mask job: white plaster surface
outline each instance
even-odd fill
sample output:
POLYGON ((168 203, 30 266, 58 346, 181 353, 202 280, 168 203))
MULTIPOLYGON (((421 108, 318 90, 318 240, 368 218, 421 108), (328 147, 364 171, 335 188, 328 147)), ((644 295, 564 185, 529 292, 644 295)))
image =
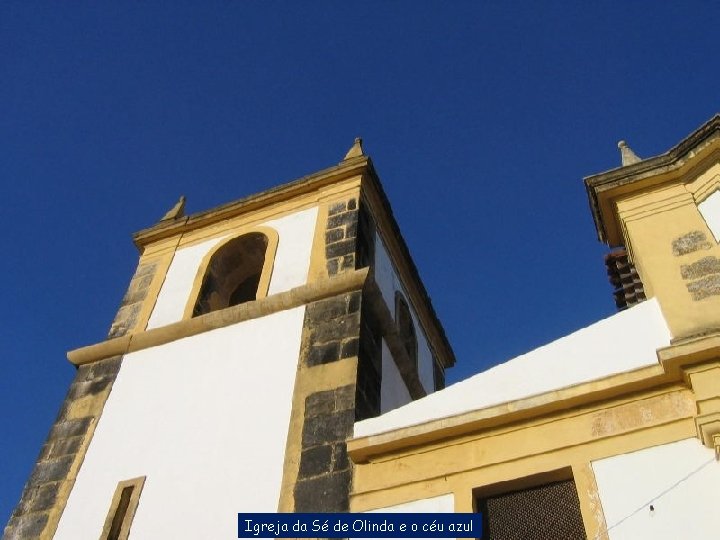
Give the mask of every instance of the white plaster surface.
POLYGON ((716 241, 720 243, 720 190, 717 190, 697 206, 698 208, 714 236, 716 241))
MULTIPOLYGON (((306 283, 309 269, 312 245, 318 209, 314 207, 277 219, 266 222, 260 225, 272 228, 277 231, 279 240, 268 291, 268 295, 279 293, 306 283)), ((175 254, 157 299, 147 326, 148 329, 160 327, 182 320, 192 287, 200 265, 206 254, 224 239, 234 235, 227 234, 198 244, 178 250, 175 254)))
POLYGON ((269 288, 268 295, 286 291, 305 284, 307 280, 318 210, 316 206, 309 209, 286 216, 276 220, 268 221, 265 225, 275 229, 279 235, 279 242, 272 277, 269 288))
POLYGON ((447 494, 436 497, 417 500, 410 502, 392 506, 377 509, 369 511, 368 513, 454 513, 454 496, 451 494, 447 494))
POLYGON ((396 272, 383 243, 381 236, 376 235, 375 256, 375 279, 390 313, 394 315, 395 307, 395 292, 400 291, 408 302, 416 332, 418 351, 418 371, 420 382, 427 393, 432 393, 434 389, 433 356, 428 344, 423 327, 419 324, 419 320, 396 272))
POLYGON ((55 540, 98 540, 117 482, 140 476, 147 476, 131 531, 132 540, 223 538, 237 538, 237 512, 273 512, 277 510, 286 440, 305 307, 299 307, 126 355, 101 417, 56 533, 55 540))
POLYGON ((228 235, 225 235, 176 251, 163 283, 147 325, 148 329, 164 326, 181 320, 183 315, 194 280, 202 260, 207 253, 228 235))
POLYGON ((412 399, 392 356, 389 349, 386 344, 385 340, 382 340, 382 365, 381 398, 380 403, 381 409, 381 413, 383 413, 409 403, 412 399))
POLYGON ((611 540, 635 540, 642 539, 665 540, 699 540, 718 538, 718 512, 720 508, 720 463, 714 460, 714 451, 704 447, 697 438, 693 438, 592 462, 601 502, 611 540), (654 505, 654 512, 650 512, 650 504, 654 505))
POLYGON ((356 437, 370 435, 460 414, 570 386, 643 367, 658 364, 655 349, 669 345, 671 336, 656 300, 651 299, 548 344, 439 391, 375 418, 364 420, 355 424, 354 433, 356 437))

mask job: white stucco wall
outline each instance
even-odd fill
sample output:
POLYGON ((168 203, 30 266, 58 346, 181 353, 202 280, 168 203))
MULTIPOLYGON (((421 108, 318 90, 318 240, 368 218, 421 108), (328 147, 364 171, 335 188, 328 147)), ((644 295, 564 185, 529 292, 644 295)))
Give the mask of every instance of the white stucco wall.
POLYGON ((355 436, 370 435, 484 408, 651 365, 657 364, 656 349, 669 345, 671 336, 656 300, 650 299, 628 310, 624 311, 458 383, 375 418, 364 420, 355 424, 355 436))
POLYGON ((718 516, 720 509, 720 463, 714 460, 714 451, 704 447, 697 438, 693 438, 592 462, 602 506, 611 540, 636 540, 641 539, 666 540, 701 540, 719 537, 718 516), (649 508, 650 503, 655 507, 652 513, 649 508))
POLYGON ((420 382, 427 393, 432 393, 434 389, 433 357, 423 328, 420 324, 413 305, 405 291, 384 245, 381 236, 376 235, 375 250, 375 279, 391 314, 395 313, 395 292, 400 291, 408 302, 416 332, 418 351, 418 369, 420 382))
POLYGON ((440 496, 431 498, 421 499, 406 503, 377 509, 369 511, 368 513, 418 513, 422 514, 427 513, 454 513, 454 498, 452 494, 447 494, 440 496))
POLYGON ((714 236, 716 241, 720 242, 720 190, 717 190, 697 206, 698 208, 714 236))
POLYGON ((273 512, 277 510, 284 455, 304 312, 303 306, 126 355, 103 412, 54 537, 59 540, 98 540, 117 482, 140 476, 147 476, 130 534, 133 540, 221 538, 237 538, 237 512, 273 512))
MULTIPOLYGON (((268 295, 288 290, 306 283, 309 268, 314 231, 317 217, 317 206, 309 209, 260 224, 277 230, 279 238, 268 295)), ((190 247, 179 249, 175 254, 150 317, 147 328, 156 328, 182 320, 192 287, 200 265, 205 255, 224 239, 234 235, 227 234, 190 247)))
POLYGON ((412 400, 409 392, 386 343, 385 340, 382 340, 382 363, 381 398, 380 403, 381 414, 406 404, 412 400))

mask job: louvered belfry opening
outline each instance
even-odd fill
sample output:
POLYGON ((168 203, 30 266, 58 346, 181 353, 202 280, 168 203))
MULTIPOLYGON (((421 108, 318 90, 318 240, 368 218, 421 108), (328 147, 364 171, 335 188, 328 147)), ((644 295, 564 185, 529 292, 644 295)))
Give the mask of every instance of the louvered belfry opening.
POLYGON ((614 289, 613 293, 616 305, 619 310, 624 310, 645 300, 646 298, 643 284, 634 266, 630 260, 626 248, 619 248, 610 253, 605 256, 605 262, 609 280, 614 289))
POLYGON ((483 540, 587 540, 579 505, 579 501, 574 482, 570 479, 506 493, 477 499, 478 511, 483 514, 483 540))

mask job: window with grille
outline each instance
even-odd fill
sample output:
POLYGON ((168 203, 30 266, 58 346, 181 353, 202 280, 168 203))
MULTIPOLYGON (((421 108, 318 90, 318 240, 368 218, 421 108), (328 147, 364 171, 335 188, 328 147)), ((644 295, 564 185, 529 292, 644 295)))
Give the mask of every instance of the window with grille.
POLYGON ((509 492, 477 498, 477 510, 483 514, 483 540, 587 540, 580 510, 579 501, 574 481, 571 479, 542 484, 509 492))

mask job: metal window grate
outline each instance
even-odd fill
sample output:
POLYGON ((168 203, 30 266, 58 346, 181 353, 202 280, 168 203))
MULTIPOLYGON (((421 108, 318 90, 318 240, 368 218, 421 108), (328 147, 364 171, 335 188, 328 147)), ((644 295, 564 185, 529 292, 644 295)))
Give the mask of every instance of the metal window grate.
POLYGON ((567 480, 485 498, 478 501, 478 508, 483 514, 484 523, 482 540, 587 540, 580 510, 578 497, 573 480, 567 480))

